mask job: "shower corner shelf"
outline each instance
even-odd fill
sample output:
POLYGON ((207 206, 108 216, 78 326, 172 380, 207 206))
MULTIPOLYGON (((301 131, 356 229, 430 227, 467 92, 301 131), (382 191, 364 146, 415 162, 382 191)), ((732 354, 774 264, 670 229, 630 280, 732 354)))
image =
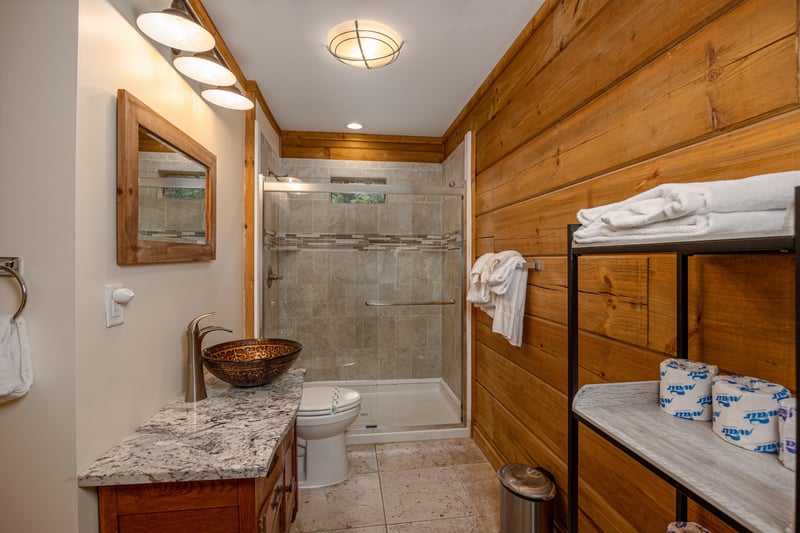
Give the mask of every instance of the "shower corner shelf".
MULTIPOLYGON (((578 428, 580 422, 669 483, 676 489, 675 520, 686 520, 689 496, 734 528, 765 532, 789 530, 793 515, 800 509, 798 475, 782 466, 775 456, 748 451, 725 442, 712 432, 710 423, 681 420, 663 412, 657 404, 658 382, 611 383, 588 385, 578 389, 578 258, 583 255, 676 253, 677 357, 686 358, 688 353, 688 256, 711 254, 796 253, 796 237, 792 235, 747 234, 729 238, 712 238, 680 242, 651 241, 620 245, 573 245, 573 233, 580 225, 569 225, 568 233, 568 532, 577 532, 578 504, 578 428), (671 439, 664 436, 678 435, 671 439)), ((800 291, 800 267, 795 260, 795 324, 800 314, 797 295, 800 291)), ((795 365, 800 368, 800 347, 795 344, 795 365)), ((800 210, 795 210, 795 227, 800 227, 800 210)), ((800 378, 795 371, 795 391, 800 390, 800 378)), ((796 206, 800 201, 800 187, 795 190, 796 206)))

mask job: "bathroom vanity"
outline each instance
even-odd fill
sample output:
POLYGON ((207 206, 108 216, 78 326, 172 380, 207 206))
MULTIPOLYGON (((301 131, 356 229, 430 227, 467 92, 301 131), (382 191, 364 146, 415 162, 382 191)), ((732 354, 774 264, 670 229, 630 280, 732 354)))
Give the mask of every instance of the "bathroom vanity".
POLYGON ((110 450, 79 475, 79 486, 98 488, 100 532, 202 531, 206 533, 223 532, 288 532, 297 510, 296 416, 302 394, 302 370, 288 372, 270 385, 252 388, 235 388, 213 378, 207 380, 208 399, 190 404, 178 398, 166 406, 121 443, 110 450))

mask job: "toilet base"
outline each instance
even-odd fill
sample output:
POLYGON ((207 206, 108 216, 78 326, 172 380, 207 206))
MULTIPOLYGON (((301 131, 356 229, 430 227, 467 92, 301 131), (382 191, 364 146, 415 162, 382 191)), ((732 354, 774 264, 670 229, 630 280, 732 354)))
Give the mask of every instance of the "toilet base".
POLYGON ((331 437, 319 439, 306 439, 304 461, 305 478, 298 481, 299 488, 314 488, 327 486, 339 483, 348 478, 349 464, 347 456, 344 431, 331 437))

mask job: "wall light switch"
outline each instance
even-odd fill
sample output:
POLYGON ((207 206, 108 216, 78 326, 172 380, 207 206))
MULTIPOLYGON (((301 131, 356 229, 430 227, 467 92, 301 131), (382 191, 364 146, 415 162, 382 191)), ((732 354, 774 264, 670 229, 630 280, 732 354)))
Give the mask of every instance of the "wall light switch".
POLYGON ((115 289, 123 289, 123 284, 105 284, 105 307, 106 329, 124 323, 123 311, 122 306, 114 301, 113 293, 115 289))

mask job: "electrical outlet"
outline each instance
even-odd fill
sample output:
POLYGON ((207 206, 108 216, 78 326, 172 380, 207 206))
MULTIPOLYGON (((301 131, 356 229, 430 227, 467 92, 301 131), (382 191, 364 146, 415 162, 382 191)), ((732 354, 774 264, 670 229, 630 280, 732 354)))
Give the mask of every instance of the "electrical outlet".
POLYGON ((124 323, 123 310, 122 306, 114 301, 113 292, 116 289, 120 289, 124 286, 121 284, 105 284, 105 307, 106 329, 124 323))

